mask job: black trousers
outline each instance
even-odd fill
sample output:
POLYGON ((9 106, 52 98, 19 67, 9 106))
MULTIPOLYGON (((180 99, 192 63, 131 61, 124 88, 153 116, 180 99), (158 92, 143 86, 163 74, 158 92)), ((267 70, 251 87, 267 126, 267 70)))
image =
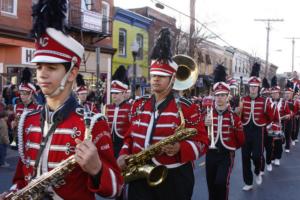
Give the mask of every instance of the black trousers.
POLYGON ((293 128, 292 139, 293 141, 297 139, 298 139, 299 125, 299 118, 296 118, 295 116, 294 121, 293 128))
POLYGON ((194 177, 193 168, 191 162, 177 168, 172 169, 168 169, 168 174, 166 180, 162 183, 156 187, 152 187, 148 185, 145 179, 142 179, 129 183, 128 188, 128 192, 125 192, 128 194, 128 198, 124 198, 122 199, 135 200, 189 200, 192 198, 194 183, 194 177))
POLYGON ((274 155, 273 159, 281 159, 283 150, 282 144, 283 146, 283 141, 282 137, 281 139, 277 138, 279 139, 274 139, 274 148, 273 153, 274 151, 274 155))
POLYGON ((251 164, 251 158, 252 160, 255 168, 254 169, 254 173, 258 176, 262 168, 263 159, 264 139, 264 127, 259 127, 252 124, 248 125, 244 126, 244 130, 246 138, 245 144, 242 147, 242 156, 243 176, 244 182, 248 185, 252 185, 253 181, 253 176, 251 164))
POLYGON ((290 145, 292 132, 292 120, 285 120, 283 123, 283 128, 285 136, 285 149, 290 149, 290 145))
POLYGON ((271 164, 272 159, 273 161, 274 153, 274 146, 273 137, 271 136, 266 135, 264 143, 265 143, 266 155, 266 164, 269 164, 267 165, 271 164))
POLYGON ((118 158, 120 150, 121 150, 123 143, 123 139, 118 136, 113 132, 113 144, 114 154, 115 158, 118 158))
POLYGON ((209 200, 226 200, 228 199, 229 191, 229 185, 230 177, 234 163, 235 152, 233 151, 219 152, 215 150, 209 150, 206 155, 206 179, 208 188, 209 196, 209 200))

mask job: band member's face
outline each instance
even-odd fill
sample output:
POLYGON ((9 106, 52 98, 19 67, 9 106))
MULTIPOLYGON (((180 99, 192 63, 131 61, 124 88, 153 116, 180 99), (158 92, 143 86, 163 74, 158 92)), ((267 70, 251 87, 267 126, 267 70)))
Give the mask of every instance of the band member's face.
POLYGON ((217 106, 223 106, 227 104, 228 96, 228 94, 216 94, 215 97, 215 102, 217 106))
POLYGON ((151 88, 154 93, 161 93, 165 91, 168 87, 170 83, 171 76, 163 76, 155 75, 151 75, 150 84, 151 84, 151 88))
POLYGON ((59 64, 39 63, 37 66, 37 81, 42 91, 45 95, 49 95, 53 93, 60 85, 61 81, 66 73, 65 67, 61 64, 59 64))
POLYGON ((26 104, 30 103, 32 96, 31 92, 27 91, 20 91, 20 96, 23 103, 26 104))
POLYGON ((272 94, 271 92, 272 99, 277 100, 278 100, 280 96, 279 92, 273 92, 272 94))
POLYGON ((258 89, 260 89, 256 86, 250 86, 249 89, 250 95, 257 95, 258 93, 258 89))
POLYGON ((87 98, 87 93, 81 93, 77 95, 79 96, 78 97, 81 102, 85 102, 87 98))
POLYGON ((124 93, 120 92, 121 93, 111 93, 112 95, 112 101, 117 104, 120 104, 124 99, 124 93))
POLYGON ((289 100, 292 98, 292 94, 294 93, 291 92, 284 92, 284 99, 289 100))

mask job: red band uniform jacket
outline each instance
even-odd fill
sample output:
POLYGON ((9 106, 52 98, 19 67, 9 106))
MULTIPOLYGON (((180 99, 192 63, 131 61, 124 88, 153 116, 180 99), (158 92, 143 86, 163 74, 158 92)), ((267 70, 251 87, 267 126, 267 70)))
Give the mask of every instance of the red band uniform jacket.
MULTIPOLYGON (((66 200, 77 199, 95 199, 94 192, 102 196, 112 198, 117 196, 121 189, 123 182, 119 169, 114 158, 110 130, 106 120, 102 114, 96 114, 91 120, 92 139, 98 150, 99 157, 102 162, 102 167, 99 178, 99 186, 95 187, 92 180, 93 178, 82 170, 79 165, 68 175, 64 179, 63 184, 53 188, 55 194, 61 198, 66 200)), ((83 117, 83 108, 79 107, 77 102, 74 97, 70 97, 65 104, 52 113, 51 118, 45 120, 44 135, 47 131, 47 121, 53 124, 53 121, 64 114, 68 113, 64 120, 58 124, 54 132, 50 137, 42 155, 40 161, 40 165, 38 166, 37 173, 50 171, 59 165, 59 163, 75 153, 75 149, 76 145, 75 140, 77 138, 83 141, 85 133, 85 125, 83 117)), ((29 183, 34 173, 34 168, 35 163, 42 139, 42 134, 41 125, 43 116, 49 116, 45 114, 48 110, 45 108, 41 111, 29 113, 24 113, 21 117, 18 129, 19 145, 19 152, 20 156, 15 175, 13 179, 14 187, 21 189, 29 183)))
MULTIPOLYGON (((161 103, 166 103, 165 107, 160 114, 158 110, 154 111, 153 106, 154 96, 150 97, 142 97, 134 102, 131 113, 132 119, 132 123, 124 139, 124 144, 119 155, 124 155, 135 154, 143 150, 149 146, 175 133, 175 130, 181 123, 179 112, 174 96, 171 97, 169 101, 165 100, 161 103), (156 127, 153 131, 153 136, 151 141, 150 137, 152 124, 153 126, 154 114, 156 117, 156 127)), ((175 168, 198 158, 206 152, 207 148, 208 140, 206 131, 204 127, 204 123, 200 120, 200 118, 197 106, 186 99, 181 97, 178 102, 182 109, 184 115, 185 127, 190 128, 197 128, 198 134, 184 141, 180 141, 180 149, 179 153, 173 156, 167 156, 166 154, 158 155, 152 158, 152 162, 157 165, 164 165, 168 168, 175 168)))
POLYGON ((272 122, 275 113, 274 110, 275 109, 270 101, 268 101, 264 98, 262 97, 258 97, 254 99, 251 99, 250 96, 247 96, 242 98, 241 103, 242 101, 241 119, 243 126, 245 126, 251 121, 249 120, 253 120, 253 122, 256 126, 263 127, 272 122))
MULTIPOLYGON (((233 150, 233 151, 239 148, 243 145, 245 141, 245 137, 242 124, 240 118, 236 113, 232 112, 229 108, 226 110, 221 114, 220 115, 214 107, 213 112, 213 126, 214 138, 215 146, 217 146, 218 141, 220 141, 223 147, 229 150, 233 150)), ((208 114, 205 111, 204 115, 208 114)))

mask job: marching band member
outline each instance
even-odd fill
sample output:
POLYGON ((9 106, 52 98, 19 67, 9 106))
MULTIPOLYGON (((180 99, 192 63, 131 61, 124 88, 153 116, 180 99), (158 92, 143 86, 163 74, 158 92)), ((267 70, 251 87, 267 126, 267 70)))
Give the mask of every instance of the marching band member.
POLYGON ((252 158, 255 167, 254 172, 256 176, 256 183, 261 186, 262 182, 262 176, 260 173, 262 167, 263 159, 264 134, 265 126, 272 121, 274 113, 273 109, 271 104, 266 101, 263 97, 259 96, 259 91, 261 80, 259 77, 260 64, 255 63, 252 69, 251 76, 248 81, 249 89, 249 95, 242 98, 240 104, 240 108, 241 118, 244 129, 246 141, 242 148, 243 177, 245 184, 246 184, 243 188, 244 192, 253 189, 253 176, 251 168, 251 160, 252 158))
POLYGON ((228 83, 230 88, 229 101, 230 108, 234 111, 236 110, 236 109, 239 105, 240 95, 239 97, 238 90, 238 84, 237 80, 236 80, 231 77, 227 79, 227 83, 228 83))
POLYGON ((272 98, 270 99, 271 103, 275 106, 275 113, 273 121, 268 125, 267 126, 266 148, 266 157, 267 171, 272 171, 272 163, 273 161, 276 166, 280 166, 280 161, 282 154, 282 146, 284 138, 284 136, 282 126, 283 121, 287 118, 290 113, 289 107, 287 106, 287 102, 280 98, 280 88, 277 84, 277 78, 278 77, 274 76, 271 81, 271 96, 272 98))
POLYGON ((191 199, 193 193, 194 177, 192 162, 205 153, 208 141, 203 122, 201 122, 196 106, 186 99, 178 96, 172 90, 178 65, 173 61, 170 48, 170 31, 166 28, 160 31, 160 35, 155 47, 151 58, 155 60, 150 67, 150 83, 152 92, 152 96, 144 96, 134 102, 132 110, 132 123, 124 139, 124 144, 120 152, 118 163, 123 170, 126 166, 125 159, 129 155, 138 153, 168 136, 172 135, 176 132, 176 128, 182 125, 187 128, 196 128, 198 133, 194 136, 186 140, 163 146, 160 153, 152 158, 150 162, 155 165, 165 165, 168 169, 168 174, 165 180, 159 185, 155 187, 148 186, 146 179, 140 179, 129 182, 128 199, 132 200, 143 199, 153 200, 158 199, 170 199, 174 200, 191 199))
POLYGON ((12 148, 17 146, 17 128, 20 116, 21 116, 23 112, 28 111, 32 111, 36 110, 40 108, 40 106, 35 103, 33 99, 36 90, 35 86, 31 83, 31 78, 32 74, 28 68, 26 68, 22 71, 22 75, 21 82, 18 88, 20 96, 20 100, 14 107, 14 119, 11 124, 12 126, 13 132, 13 136, 14 140, 11 144, 12 148))
POLYGON ((99 113, 99 111, 97 107, 94 102, 87 101, 88 91, 88 89, 83 78, 83 75, 79 73, 76 78, 76 81, 77 85, 76 90, 75 89, 78 99, 80 105, 87 108, 90 111, 94 113, 99 113))
POLYGON ((283 121, 282 119, 283 124, 283 128, 285 135, 285 152, 288 153, 290 152, 290 147, 293 128, 294 116, 294 110, 293 91, 293 84, 288 79, 286 86, 284 90, 284 100, 286 101, 290 111, 290 115, 288 115, 283 121))
POLYGON ((299 87, 295 88, 294 102, 294 110, 295 118, 293 130, 292 141, 292 145, 294 146, 298 141, 299 128, 300 122, 300 106, 299 93, 298 95, 299 88, 297 88, 299 87))
MULTIPOLYGON (((32 183, 35 178, 38 178, 46 173, 50 173, 54 169, 64 160, 75 154, 75 168, 66 176, 61 176, 59 182, 51 183, 49 187, 43 193, 41 199, 45 198, 57 200, 85 199, 94 200, 96 193, 104 197, 113 197, 117 196, 121 189, 122 183, 122 178, 113 153, 112 143, 108 125, 103 115, 99 114, 92 117, 90 121, 90 126, 86 127, 84 116, 85 113, 83 108, 79 106, 77 101, 72 93, 72 86, 77 76, 84 51, 84 47, 70 36, 64 33, 65 23, 66 1, 42 0, 33 6, 34 25, 32 30, 36 40, 36 50, 32 62, 37 64, 37 81, 46 97, 46 105, 39 111, 23 113, 21 117, 18 130, 19 144, 19 153, 20 157, 14 178, 12 190, 19 190, 32 183), (89 131, 93 140, 84 140, 85 136, 89 136, 89 131), (86 132, 86 128, 90 130, 86 132)), ((5 194, 2 194, 1 200, 5 194)))
POLYGON ((112 138, 113 140, 115 157, 117 158, 121 149, 123 142, 124 136, 128 129, 130 125, 130 120, 129 115, 131 107, 126 94, 128 90, 129 85, 129 81, 127 80, 125 67, 122 64, 116 71, 112 77, 111 90, 112 99, 113 103, 109 104, 104 107, 105 115, 107 117, 109 125, 111 129, 112 138))
MULTIPOLYGON (((267 79, 265 77, 262 82, 262 87, 260 91, 260 95, 264 98, 266 99, 266 103, 268 104, 270 100, 270 85, 267 79)), ((266 160, 264 156, 264 155, 263 153, 262 160, 262 164, 261 171, 261 175, 264 175, 265 165, 265 160, 266 160)), ((266 134, 264 134, 264 147, 266 151, 266 155, 267 153, 267 143, 268 137, 267 139, 268 135, 266 134)))
POLYGON ((215 77, 215 83, 213 87, 215 102, 213 106, 206 110, 205 125, 210 128, 208 134, 210 138, 210 144, 209 149, 206 155, 206 177, 209 194, 209 200, 228 200, 230 175, 232 171, 234 162, 235 151, 243 145, 245 140, 242 123, 238 115, 234 113, 229 107, 228 102, 228 96, 230 92, 230 87, 225 81, 226 74, 224 66, 218 65, 216 68, 214 73, 215 77))

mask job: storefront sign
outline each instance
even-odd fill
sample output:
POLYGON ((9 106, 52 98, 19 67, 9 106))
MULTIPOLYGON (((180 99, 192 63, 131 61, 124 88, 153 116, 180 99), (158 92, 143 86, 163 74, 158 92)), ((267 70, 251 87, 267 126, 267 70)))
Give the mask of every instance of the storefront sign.
POLYGON ((34 48, 30 48, 22 47, 21 64, 31 65, 35 65, 32 63, 31 62, 31 61, 33 57, 35 49, 34 48))

